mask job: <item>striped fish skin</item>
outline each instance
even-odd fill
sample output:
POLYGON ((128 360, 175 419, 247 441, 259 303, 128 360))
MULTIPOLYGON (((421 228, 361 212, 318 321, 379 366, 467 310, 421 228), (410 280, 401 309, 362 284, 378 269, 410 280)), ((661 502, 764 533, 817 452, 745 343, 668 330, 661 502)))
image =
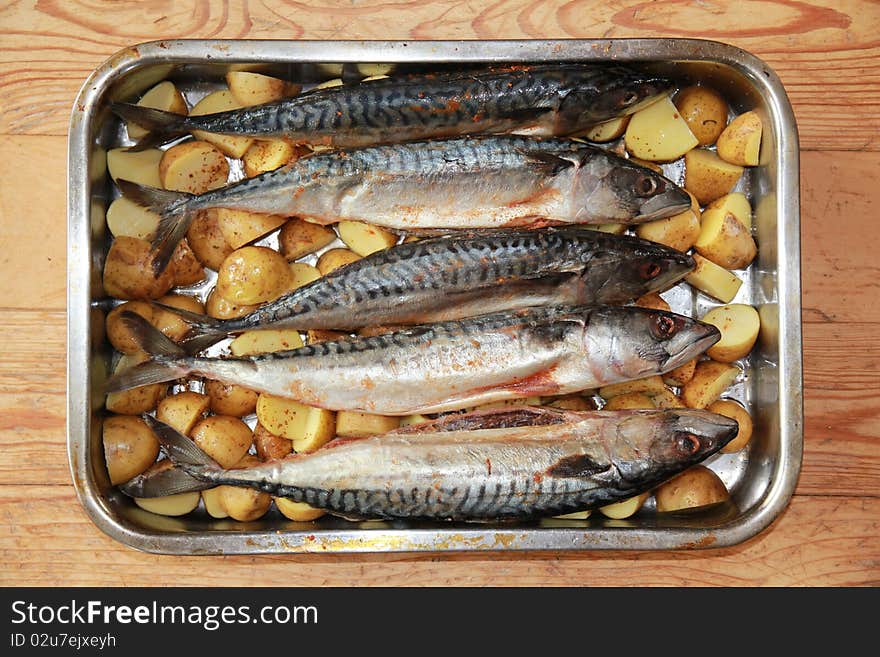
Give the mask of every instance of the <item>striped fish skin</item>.
POLYGON ((238 319, 209 322, 218 335, 267 327, 278 328, 355 330, 369 326, 414 324, 444 321, 540 305, 618 304, 627 302, 653 291, 667 288, 693 269, 693 258, 681 252, 636 237, 613 235, 577 227, 541 230, 504 230, 487 234, 445 236, 397 245, 349 264, 238 319))
MULTIPOLYGON (((195 374, 332 410, 348 410, 389 415, 402 415, 455 410, 490 402, 539 395, 564 394, 663 373, 696 358, 721 337, 716 327, 673 313, 636 307, 610 306, 571 306, 563 307, 540 307, 414 327, 381 335, 317 343, 289 351, 234 358, 218 358, 163 355, 114 376, 107 383, 108 392, 195 374)), ((123 320, 132 332, 145 331, 164 337, 138 315, 123 313, 123 320)), ((155 354, 154 347, 145 346, 146 352, 155 354)), ((178 346, 167 341, 172 350, 178 346)))
POLYGON ((356 84, 319 89, 264 105, 209 115, 186 117, 170 116, 152 124, 138 106, 116 105, 119 114, 155 129, 174 127, 169 138, 194 130, 265 137, 282 137, 296 142, 346 147, 482 133, 501 133, 528 128, 546 136, 566 136, 581 132, 599 122, 631 113, 673 88, 669 80, 619 66, 550 64, 546 65, 502 67, 476 71, 404 75, 356 84))
MULTIPOLYGON (((161 427, 155 432, 173 461, 197 480, 219 484, 252 487, 351 518, 425 518, 443 520, 480 521, 562 514, 601 506, 637 495, 716 452, 734 437, 738 429, 736 421, 704 410, 682 409, 635 411, 555 412, 549 409, 530 409, 541 422, 518 427, 432 432, 395 433, 354 440, 337 439, 315 452, 238 470, 224 470, 200 456, 190 457, 192 442, 161 427)), ((129 495, 145 491, 128 489, 129 495)))

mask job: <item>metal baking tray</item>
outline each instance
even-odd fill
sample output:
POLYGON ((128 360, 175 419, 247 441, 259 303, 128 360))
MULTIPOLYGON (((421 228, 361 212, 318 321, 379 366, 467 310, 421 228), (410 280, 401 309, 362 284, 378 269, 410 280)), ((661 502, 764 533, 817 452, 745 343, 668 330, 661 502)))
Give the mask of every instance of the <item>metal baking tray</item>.
MULTIPOLYGON (((70 123, 68 173, 68 450, 73 481, 82 506, 100 529, 118 541, 143 551, 180 554, 506 550, 656 549, 709 548, 735 545, 763 531, 783 511, 795 489, 801 463, 803 437, 798 136, 792 109, 778 76, 757 57, 731 46, 711 41, 679 39, 625 39, 621 40, 405 41, 261 41, 185 40, 148 42, 119 51, 91 75, 76 98, 70 123), (110 366, 112 350, 103 335, 104 317, 111 304, 102 291, 101 270, 108 243, 103 213, 115 193, 106 173, 104 154, 125 136, 118 120, 107 110, 111 99, 131 100, 161 79, 174 79, 192 101, 217 84, 231 67, 247 67, 308 85, 333 77, 343 63, 393 64, 398 70, 472 66, 491 62, 629 62, 652 67, 683 83, 706 82, 722 92, 735 112, 756 109, 764 123, 761 164, 746 171, 739 188, 749 195, 755 212, 754 229, 760 250, 735 301, 754 304, 762 314, 762 332, 755 350, 741 363, 745 374, 726 395, 745 403, 755 419, 755 433, 748 448, 738 453, 713 455, 707 462, 731 490, 731 502, 697 511, 657 514, 650 503, 630 519, 612 521, 595 512, 587 520, 547 519, 518 523, 351 522, 329 517, 308 523, 289 522, 274 509, 256 523, 213 519, 200 509, 182 518, 161 517, 142 510, 109 484, 102 451, 102 386, 110 366)), ((674 310, 699 317, 716 302, 682 284, 664 295, 674 310)), ((667 172, 680 180, 682 172, 673 168, 667 172)))

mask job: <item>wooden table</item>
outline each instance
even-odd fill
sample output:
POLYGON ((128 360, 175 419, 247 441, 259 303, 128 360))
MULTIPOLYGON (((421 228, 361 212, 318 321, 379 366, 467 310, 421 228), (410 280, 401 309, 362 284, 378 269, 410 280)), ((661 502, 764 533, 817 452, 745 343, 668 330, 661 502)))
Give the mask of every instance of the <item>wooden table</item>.
POLYGON ((493 3, 411 0, 377 4, 328 0, 304 3, 256 1, 102 3, 54 0, 35 2, 11 1, 0 8, 0 343, 0 585, 539 585, 876 585, 880 580, 880 313, 877 212, 880 196, 880 6, 867 0, 695 2, 517 0, 493 3), (116 50, 133 43, 162 38, 364 38, 368 39, 630 37, 707 37, 742 47, 765 59, 780 75, 790 95, 800 128, 803 261, 805 453, 801 478, 790 506, 767 531, 735 548, 687 552, 555 552, 536 554, 342 555, 188 558, 145 555, 112 541, 92 525, 79 506, 71 484, 65 452, 66 132, 72 101, 87 75, 116 50))

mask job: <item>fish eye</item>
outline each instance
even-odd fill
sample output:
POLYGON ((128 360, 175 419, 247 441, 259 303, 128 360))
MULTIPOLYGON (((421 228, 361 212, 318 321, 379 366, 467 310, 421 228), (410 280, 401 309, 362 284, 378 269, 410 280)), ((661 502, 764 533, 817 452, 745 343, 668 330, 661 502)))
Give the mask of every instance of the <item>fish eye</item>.
POLYGON ((652 317, 650 328, 652 335, 659 340, 664 340, 672 337, 678 331, 678 322, 673 318, 667 315, 657 314, 652 317))
POLYGON ((642 279, 646 281, 656 278, 661 272, 661 266, 655 262, 650 261, 644 262, 639 266, 639 274, 642 279))
POLYGON ((701 446, 701 442, 698 437, 693 434, 684 432, 678 432, 675 437, 675 447, 678 452, 684 455, 693 455, 697 453, 701 446))
POLYGON ((658 183, 652 176, 642 175, 637 178, 635 186, 636 192, 639 196, 648 197, 654 195, 658 190, 658 183))

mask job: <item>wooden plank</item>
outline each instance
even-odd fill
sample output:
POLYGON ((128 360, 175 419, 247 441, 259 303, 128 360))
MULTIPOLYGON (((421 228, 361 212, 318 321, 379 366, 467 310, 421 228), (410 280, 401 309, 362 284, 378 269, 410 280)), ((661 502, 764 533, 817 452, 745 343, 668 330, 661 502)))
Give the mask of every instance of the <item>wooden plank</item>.
POLYGON ((720 40, 757 54, 778 72, 792 100, 805 149, 880 149, 880 48, 875 37, 880 31, 880 9, 870 0, 795 2, 788 0, 746 0, 736 3, 691 3, 632 0, 584 5, 580 2, 516 0, 501 3, 423 2, 408 0, 377 5, 330 0, 281 9, 269 3, 247 3, 242 0, 219 3, 169 3, 156 0, 118 5, 111 14, 98 5, 51 0, 37 4, 13 3, 2 10, 0 68, 0 134, 65 135, 72 101, 90 72, 119 49, 153 39, 188 38, 435 39, 687 37, 720 40))
POLYGON ((176 586, 256 586, 283 583, 287 586, 630 586, 851 586, 880 584, 880 499, 797 497, 771 528, 737 547, 703 551, 649 552, 551 552, 531 554, 505 553, 332 555, 225 556, 221 559, 144 554, 117 543, 100 532, 85 516, 69 486, 0 486, 0 513, 8 530, 0 535, 0 586, 44 584, 79 586, 163 586, 171 582, 176 586), (222 577, 209 577, 222 562, 222 577))

